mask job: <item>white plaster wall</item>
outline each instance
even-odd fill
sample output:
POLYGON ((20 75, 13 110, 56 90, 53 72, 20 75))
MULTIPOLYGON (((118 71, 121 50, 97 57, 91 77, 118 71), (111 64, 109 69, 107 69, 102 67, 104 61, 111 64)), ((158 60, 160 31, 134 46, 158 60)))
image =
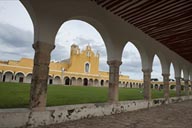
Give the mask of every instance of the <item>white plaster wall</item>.
MULTIPOLYGON (((106 103, 85 104, 75 105, 70 105, 51 107, 47 107, 47 110, 43 112, 32 112, 28 109, 0 109, 0 128, 11 127, 19 127, 23 126, 28 127, 36 127, 40 125, 45 125, 63 122, 81 119, 94 117, 99 116, 103 116, 125 112, 132 111, 140 109, 146 109, 146 108, 158 106, 163 104, 167 104, 168 102, 165 102, 164 98, 159 98, 161 99, 154 99, 149 102, 145 100, 129 101, 122 101, 117 104, 113 104, 113 105, 106 103)), ((192 96, 183 96, 179 98, 175 97, 170 98, 168 103, 173 103, 180 102, 186 100, 192 99, 192 96)))

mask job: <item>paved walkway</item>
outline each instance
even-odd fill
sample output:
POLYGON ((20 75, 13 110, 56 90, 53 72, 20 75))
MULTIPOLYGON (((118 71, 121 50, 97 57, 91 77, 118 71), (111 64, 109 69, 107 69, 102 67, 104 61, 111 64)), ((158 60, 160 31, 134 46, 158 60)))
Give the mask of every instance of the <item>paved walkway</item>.
MULTIPOLYGON (((72 121, 64 123, 53 125, 47 126, 45 127, 47 128, 192 128, 192 101, 186 101, 180 103, 165 105, 159 107, 151 108, 146 110, 142 110, 124 113, 121 114, 102 117, 98 117, 90 119, 85 119, 76 121, 72 121)), ((42 127, 42 128, 46 128, 44 127, 42 127)))

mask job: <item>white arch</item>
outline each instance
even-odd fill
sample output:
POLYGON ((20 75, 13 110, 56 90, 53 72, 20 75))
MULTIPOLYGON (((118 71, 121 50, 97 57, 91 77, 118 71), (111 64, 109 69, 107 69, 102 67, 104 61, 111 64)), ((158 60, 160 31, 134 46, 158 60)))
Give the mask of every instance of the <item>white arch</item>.
POLYGON ((24 73, 19 71, 20 72, 15 73, 14 81, 16 82, 20 82, 21 83, 25 82, 24 78, 25 80, 25 74, 24 73))
POLYGON ((88 85, 93 86, 94 82, 92 78, 88 80, 88 85))
POLYGON ((3 73, 2 77, 3 75, 3 82, 12 82, 14 78, 14 72, 7 70, 3 73), (7 73, 11 73, 11 75, 6 75, 7 73))
POLYGON ((158 52, 153 55, 153 59, 152 63, 153 63, 155 55, 157 56, 160 61, 161 68, 162 74, 170 74, 170 66, 171 62, 169 61, 168 60, 165 55, 161 52, 158 52))
POLYGON ((58 77, 60 78, 62 77, 58 75, 54 75, 53 79, 54 78, 58 77))
POLYGON ((27 75, 25 76, 32 75, 32 72, 29 72, 25 74, 27 75))
POLYGON ((61 84, 61 77, 57 75, 53 77, 53 84, 61 84))
POLYGON ((183 65, 183 70, 184 80, 189 80, 189 72, 190 74, 188 67, 184 66, 183 65))
POLYGON ((77 77, 77 85, 82 85, 82 81, 83 79, 79 77, 78 79, 77 77))
POLYGON ((3 73, 3 75, 7 72, 11 72, 14 76, 14 71, 9 70, 5 70, 3 73))
POLYGON ((22 71, 17 71, 19 72, 15 72, 15 77, 18 73, 22 73, 26 78, 26 74, 22 71))
MULTIPOLYGON (((156 56, 157 60, 159 60, 160 67, 157 67, 161 69, 159 70, 162 71, 162 67, 160 57, 159 59, 158 55, 154 55, 152 63, 152 67, 153 65, 154 66, 155 62, 155 58, 156 56)), ((155 68, 153 66, 152 68, 151 78, 155 77, 153 75, 155 74, 154 69, 155 68)), ((158 77, 162 77, 162 73, 161 72, 157 74, 158 76, 158 77)), ((157 78, 157 79, 158 79, 159 78, 157 78)))
MULTIPOLYGON (((147 47, 143 45, 143 43, 137 40, 130 40, 129 44, 130 43, 132 43, 136 48, 140 56, 142 69, 144 70, 147 69, 152 70, 152 66, 151 61, 153 57, 151 53, 151 50, 147 48, 145 48, 147 47)), ((127 43, 125 43, 124 47, 125 47, 127 43)))
POLYGON ((32 73, 28 72, 30 73, 27 73, 25 79, 25 83, 31 83, 32 77, 32 73))
POLYGON ((97 86, 99 86, 99 80, 97 79, 94 80, 94 85, 97 86))
POLYGON ((173 63, 175 77, 181 77, 181 68, 179 64, 175 59, 173 62, 172 60, 172 65, 173 63))

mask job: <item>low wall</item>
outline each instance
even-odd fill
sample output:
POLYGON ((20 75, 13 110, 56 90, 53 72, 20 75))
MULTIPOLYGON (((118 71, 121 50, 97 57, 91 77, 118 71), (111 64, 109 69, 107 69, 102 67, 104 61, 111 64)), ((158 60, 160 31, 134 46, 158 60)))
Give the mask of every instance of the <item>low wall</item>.
MULTIPOLYGON (((106 103, 85 104, 75 105, 70 105, 51 107, 47 107, 47 110, 43 112, 32 112, 28 109, 0 109, 0 126, 1 128, 12 127, 36 127, 40 125, 45 125, 63 122, 80 119, 89 118, 98 116, 102 116, 120 113, 122 112, 133 111, 135 110, 158 106, 162 104, 166 104, 165 100, 162 98, 158 99, 154 99, 149 102, 144 100, 128 101, 121 101, 117 104, 113 104, 113 105, 106 103)), ((179 98, 173 97, 169 99, 169 103, 173 103, 180 102, 186 100, 192 99, 192 96, 183 96, 179 98)))

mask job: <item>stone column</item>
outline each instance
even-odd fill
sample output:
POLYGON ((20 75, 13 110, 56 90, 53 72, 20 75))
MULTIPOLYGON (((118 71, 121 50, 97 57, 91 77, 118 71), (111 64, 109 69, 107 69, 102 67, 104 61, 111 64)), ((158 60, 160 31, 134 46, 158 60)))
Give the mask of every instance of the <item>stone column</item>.
POLYGON ((144 84, 143 82, 144 88, 144 99, 147 100, 151 100, 151 71, 153 70, 146 69, 141 71, 143 71, 144 78, 143 76, 143 78, 144 84))
POLYGON ((54 48, 55 47, 54 45, 40 42, 35 42, 37 43, 33 44, 33 47, 35 51, 34 62, 33 73, 31 85, 30 96, 30 109, 34 111, 44 111, 46 108, 47 87, 47 84, 49 72, 50 56, 51 52, 54 48))
POLYGON ((109 66, 109 83, 108 98, 108 102, 111 103, 117 103, 118 101, 118 92, 119 76, 119 67, 122 63, 122 62, 117 60, 113 60, 111 61, 107 61, 107 62, 109 66))
POLYGON ((176 81, 176 96, 179 97, 181 96, 181 77, 175 77, 176 81))
POLYGON ((185 95, 188 96, 189 96, 189 80, 184 79, 185 91, 185 95))
POLYGON ((169 99, 169 78, 170 74, 162 74, 163 78, 164 86, 164 95, 165 101, 168 101, 169 99))

